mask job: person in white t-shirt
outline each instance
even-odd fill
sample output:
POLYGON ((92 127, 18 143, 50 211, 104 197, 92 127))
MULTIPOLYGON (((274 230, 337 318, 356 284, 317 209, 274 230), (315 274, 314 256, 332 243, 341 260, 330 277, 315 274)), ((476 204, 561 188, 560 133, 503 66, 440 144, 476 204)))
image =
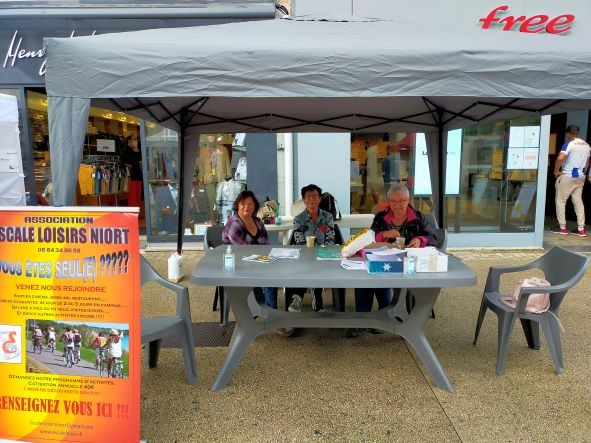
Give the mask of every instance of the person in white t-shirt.
POLYGON ((556 194, 555 198, 556 212, 558 223, 558 228, 551 231, 564 235, 569 234, 566 224, 565 208, 567 199, 570 197, 574 207, 577 218, 577 229, 570 232, 581 237, 586 236, 585 227, 585 211, 582 196, 582 192, 585 181, 585 176, 588 171, 590 160, 591 148, 587 142, 579 138, 579 126, 570 124, 566 129, 566 140, 560 151, 556 160, 554 170, 556 194))
POLYGON ((122 341, 120 337, 119 332, 115 329, 111 329, 107 340, 106 347, 108 351, 107 369, 107 373, 111 375, 111 368, 114 358, 122 358, 122 341))

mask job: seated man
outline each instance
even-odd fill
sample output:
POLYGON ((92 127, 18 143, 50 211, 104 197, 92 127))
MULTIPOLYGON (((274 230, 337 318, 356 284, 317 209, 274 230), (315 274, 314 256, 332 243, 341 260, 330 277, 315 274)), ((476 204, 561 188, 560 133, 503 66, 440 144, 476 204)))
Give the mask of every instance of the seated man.
MULTIPOLYGON (((335 232, 333 216, 328 212, 320 209, 320 197, 322 193, 321 188, 314 184, 310 184, 301 188, 301 194, 307 209, 294 217, 293 243, 297 245, 306 245, 306 236, 315 236, 315 245, 325 245, 327 246, 335 244, 335 232)), ((289 312, 301 312, 303 297, 307 288, 286 288, 286 299, 291 301, 288 308, 289 312)), ((324 311, 322 297, 323 288, 315 288, 313 302, 312 306, 315 311, 324 311)))

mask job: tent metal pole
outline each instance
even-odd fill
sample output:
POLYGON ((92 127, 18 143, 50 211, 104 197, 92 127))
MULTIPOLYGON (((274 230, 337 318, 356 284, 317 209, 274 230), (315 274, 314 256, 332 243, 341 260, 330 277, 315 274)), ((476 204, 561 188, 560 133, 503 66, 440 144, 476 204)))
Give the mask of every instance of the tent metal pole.
POLYGON ((437 196, 438 200, 437 215, 439 226, 443 228, 444 226, 443 221, 445 194, 445 177, 446 179, 445 162, 447 152, 443 152, 447 150, 446 144, 444 144, 443 115, 443 110, 439 108, 437 109, 438 123, 438 144, 440 151, 438 158, 438 165, 439 169, 438 180, 438 194, 437 196))
POLYGON ((185 133, 187 125, 187 120, 188 114, 186 109, 182 109, 180 115, 181 119, 180 130, 180 142, 179 163, 178 167, 179 171, 178 188, 178 193, 177 214, 178 218, 177 229, 177 253, 181 255, 183 246, 184 228, 184 222, 183 218, 184 210, 184 190, 185 186, 184 181, 185 148, 185 133))

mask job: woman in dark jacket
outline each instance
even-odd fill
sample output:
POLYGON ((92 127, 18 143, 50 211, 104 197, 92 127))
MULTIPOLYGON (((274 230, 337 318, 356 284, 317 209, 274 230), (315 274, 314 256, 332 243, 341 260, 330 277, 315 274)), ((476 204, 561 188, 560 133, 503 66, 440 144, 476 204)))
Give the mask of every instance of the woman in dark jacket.
MULTIPOLYGON (((393 243, 399 237, 404 237, 406 246, 414 248, 435 245, 436 238, 429 228, 428 224, 420 211, 414 209, 410 204, 410 194, 408 188, 403 184, 393 184, 388 193, 388 209, 378 213, 374 218, 371 228, 375 233, 376 242, 386 242, 393 243)), ((392 295, 390 288, 355 288, 355 295, 356 312, 371 312, 374 294, 378 302, 379 310, 391 303, 392 295)), ((347 337, 356 337, 364 330, 357 328, 349 328, 346 333, 347 337)), ((371 333, 383 333, 383 330, 371 329, 371 333)))

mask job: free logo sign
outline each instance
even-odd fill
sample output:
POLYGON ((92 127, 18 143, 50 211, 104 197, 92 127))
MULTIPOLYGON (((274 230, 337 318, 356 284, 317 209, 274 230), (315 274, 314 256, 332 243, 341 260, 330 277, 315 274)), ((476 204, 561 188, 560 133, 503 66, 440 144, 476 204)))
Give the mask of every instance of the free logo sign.
POLYGON ((506 5, 502 5, 495 8, 490 11, 487 16, 479 19, 482 24, 482 29, 489 29, 497 24, 502 26, 501 31, 510 31, 516 29, 520 32, 529 33, 540 33, 544 31, 550 34, 562 34, 570 30, 575 19, 575 15, 571 14, 562 14, 552 18, 549 15, 541 14, 530 16, 521 15, 517 16, 509 15, 504 16, 510 7, 506 5))

